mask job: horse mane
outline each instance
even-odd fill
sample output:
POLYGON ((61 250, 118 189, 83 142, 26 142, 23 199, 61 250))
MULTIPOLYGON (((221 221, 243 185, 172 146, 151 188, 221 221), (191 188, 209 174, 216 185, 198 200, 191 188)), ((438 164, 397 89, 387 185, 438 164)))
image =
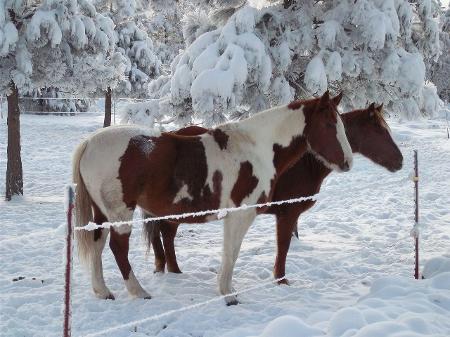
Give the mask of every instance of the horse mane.
POLYGON ((289 103, 287 107, 294 110, 298 109, 302 106, 317 102, 320 98, 320 97, 318 98, 313 98, 301 100, 296 100, 289 103))
MULTIPOLYGON (((377 123, 384 127, 385 128, 390 131, 390 128, 384 117, 383 109, 379 107, 378 108, 374 107, 374 113, 373 117, 377 123)), ((341 117, 350 116, 350 117, 357 116, 360 114, 368 112, 370 110, 370 106, 364 109, 359 109, 348 112, 345 113, 341 115, 341 117)))
POLYGON ((184 141, 192 140, 196 140, 203 134, 195 135, 185 135, 179 134, 172 132, 163 132, 162 131, 161 136, 165 136, 176 140, 186 140, 184 141))
POLYGON ((390 128, 386 121, 384 117, 383 109, 376 108, 375 111, 375 115, 374 115, 378 123, 384 127, 388 130, 390 131, 390 128))

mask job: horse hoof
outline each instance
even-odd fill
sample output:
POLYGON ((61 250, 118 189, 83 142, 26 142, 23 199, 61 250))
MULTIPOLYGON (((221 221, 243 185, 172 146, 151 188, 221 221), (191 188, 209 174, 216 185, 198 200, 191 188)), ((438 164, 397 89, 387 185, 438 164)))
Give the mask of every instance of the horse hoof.
POLYGON ((182 271, 178 268, 176 269, 169 269, 168 272, 178 274, 182 274, 182 271))
POLYGON ((155 274, 159 273, 164 274, 165 271, 163 270, 165 269, 159 270, 160 269, 156 269, 152 272, 155 274))
POLYGON ((232 306, 240 304, 240 302, 238 301, 236 296, 227 296, 226 298, 225 296, 225 301, 227 306, 232 306))
POLYGON ((285 285, 290 286, 290 284, 289 280, 285 278, 285 279, 280 280, 277 282, 279 286, 280 285, 285 285))
POLYGON ((110 292, 105 291, 103 292, 94 290, 94 293, 97 298, 107 300, 115 300, 115 296, 110 292))
POLYGON ((112 294, 110 294, 106 296, 105 299, 106 300, 115 300, 115 296, 112 294))
POLYGON ((135 294, 131 294, 131 296, 135 298, 146 299, 151 299, 151 295, 144 290, 142 289, 143 290, 135 294))
POLYGON ((232 306, 240 304, 240 302, 236 299, 232 300, 226 301, 226 305, 228 306, 232 306))

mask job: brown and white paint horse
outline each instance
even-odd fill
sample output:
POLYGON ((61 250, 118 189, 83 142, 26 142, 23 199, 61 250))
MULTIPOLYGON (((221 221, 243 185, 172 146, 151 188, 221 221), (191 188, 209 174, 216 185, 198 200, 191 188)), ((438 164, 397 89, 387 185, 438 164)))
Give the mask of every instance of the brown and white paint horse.
MULTIPOLYGON (((92 219, 97 223, 132 220, 133 210, 138 206, 151 216, 158 216, 237 206, 270 200, 276 179, 308 150, 332 169, 348 171, 352 163, 352 152, 346 137, 344 127, 336 108, 342 96, 330 99, 328 92, 320 98, 297 102, 267 110, 241 121, 222 125, 198 136, 183 136, 172 133, 161 133, 143 127, 133 126, 120 126, 101 129, 79 145, 74 155, 73 179, 77 186, 76 202, 77 226, 85 225, 92 219)), ((231 293, 232 273, 245 234, 257 214, 255 208, 230 214, 224 218, 224 230, 222 264, 218 279, 220 293, 224 295, 231 293)), ((91 266, 91 280, 95 294, 102 299, 115 298, 104 282, 101 256, 109 230, 98 228, 95 232, 77 231, 80 255, 91 266)), ((130 224, 111 228, 110 246, 130 294, 142 298, 150 298, 149 294, 143 289, 134 274, 128 259, 130 224)), ((190 223, 204 222, 216 219, 216 215, 197 218, 185 218, 183 222, 190 223)), ((226 300, 229 304, 238 302, 230 295, 226 300)))
MULTIPOLYGON (((382 115, 382 106, 376 107, 372 103, 367 109, 357 110, 340 115, 345 125, 347 137, 354 153, 359 153, 392 172, 399 170, 402 166, 403 158, 401 153, 391 136, 388 126, 382 115)), ((332 171, 324 165, 311 154, 307 153, 289 169, 279 177, 274 188, 273 201, 279 201, 294 198, 311 196, 319 192, 323 181, 332 171)), ((266 214, 272 214, 276 215, 277 241, 277 254, 274 269, 274 275, 276 279, 284 277, 286 258, 292 236, 291 234, 297 223, 299 216, 313 206, 316 201, 306 201, 299 203, 295 203, 272 206, 265 211, 266 214)), ((166 263, 168 272, 180 273, 176 258, 174 246, 174 240, 179 223, 164 221, 145 224, 144 229, 147 233, 155 254, 155 272, 164 272, 166 263), (160 232, 163 239, 163 244, 160 239, 160 232)), ((181 134, 200 134, 208 131, 204 128, 192 126, 177 131, 181 134)), ((279 283, 287 283, 286 278, 279 283)))

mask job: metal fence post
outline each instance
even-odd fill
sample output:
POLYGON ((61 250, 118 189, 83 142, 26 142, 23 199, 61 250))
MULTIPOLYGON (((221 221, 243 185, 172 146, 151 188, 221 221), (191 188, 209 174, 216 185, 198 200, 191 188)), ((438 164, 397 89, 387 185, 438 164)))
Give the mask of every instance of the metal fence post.
POLYGON ((64 311, 64 318, 63 337, 71 337, 71 293, 72 263, 73 241, 73 233, 72 214, 74 207, 74 191, 73 186, 67 186, 66 191, 66 208, 67 224, 66 247, 65 279, 64 311))
POLYGON ((418 165, 418 151, 414 149, 414 162, 415 172, 414 176, 415 198, 415 228, 416 226, 415 235, 415 271, 414 275, 415 279, 419 279, 419 234, 420 236, 419 229, 419 199, 418 184, 419 180, 418 165))

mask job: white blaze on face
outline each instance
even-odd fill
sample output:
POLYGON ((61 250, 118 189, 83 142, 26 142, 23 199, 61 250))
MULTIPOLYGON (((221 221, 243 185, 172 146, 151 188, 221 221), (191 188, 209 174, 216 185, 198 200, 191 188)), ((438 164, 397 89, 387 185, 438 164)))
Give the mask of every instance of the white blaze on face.
POLYGON ((345 129, 344 125, 338 113, 337 118, 337 138, 340 144, 344 154, 344 160, 348 162, 349 166, 350 170, 351 169, 353 162, 353 153, 350 145, 346 136, 345 129))
MULTIPOLYGON (((336 138, 340 145, 344 155, 344 160, 348 163, 350 170, 353 163, 353 154, 352 150, 345 133, 345 128, 341 119, 339 115, 337 115, 336 132, 336 138)), ((342 170, 337 164, 331 163, 322 156, 313 150, 308 143, 308 151, 311 153, 329 169, 334 170, 338 172, 342 172, 342 170)))

